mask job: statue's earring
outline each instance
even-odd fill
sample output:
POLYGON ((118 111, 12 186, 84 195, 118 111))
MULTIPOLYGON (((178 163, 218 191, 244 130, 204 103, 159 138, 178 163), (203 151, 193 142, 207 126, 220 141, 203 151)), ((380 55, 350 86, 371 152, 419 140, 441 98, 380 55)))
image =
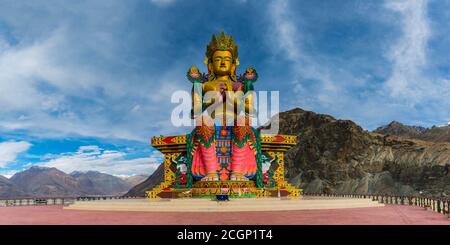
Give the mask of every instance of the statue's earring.
POLYGON ((212 72, 211 72, 208 77, 208 81, 211 81, 215 79, 215 74, 212 72))
POLYGON ((207 66, 208 68, 208 81, 210 81, 214 80, 215 76, 215 75, 212 68, 212 64, 210 61, 207 66))
POLYGON ((236 64, 235 66, 234 61, 231 67, 231 79, 235 82, 237 81, 236 76, 236 64))

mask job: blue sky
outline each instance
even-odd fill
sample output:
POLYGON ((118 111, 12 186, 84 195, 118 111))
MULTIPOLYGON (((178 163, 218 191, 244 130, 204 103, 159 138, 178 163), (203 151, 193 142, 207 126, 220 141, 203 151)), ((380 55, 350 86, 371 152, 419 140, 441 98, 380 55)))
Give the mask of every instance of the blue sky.
POLYGON ((443 125, 450 121, 450 64, 448 58, 450 50, 450 12, 450 1, 426 0, 372 1, 364 0, 320 1, 316 0, 292 1, 233 0, 223 1, 142 0, 118 1, 103 0, 91 1, 19 1, 1 0, 0 5, 0 174, 8 176, 34 165, 56 167, 66 172, 96 170, 117 175, 128 175, 153 172, 162 157, 149 146, 151 136, 186 133, 189 129, 170 126, 170 112, 176 105, 170 103, 170 95, 178 89, 190 90, 190 84, 185 78, 186 69, 194 64, 206 71, 203 63, 205 47, 213 34, 223 30, 234 35, 240 50, 240 73, 249 65, 255 66, 260 76, 256 86, 256 90, 280 90, 280 109, 285 110, 297 107, 331 115, 340 119, 351 119, 369 131, 393 120, 421 126, 443 125))

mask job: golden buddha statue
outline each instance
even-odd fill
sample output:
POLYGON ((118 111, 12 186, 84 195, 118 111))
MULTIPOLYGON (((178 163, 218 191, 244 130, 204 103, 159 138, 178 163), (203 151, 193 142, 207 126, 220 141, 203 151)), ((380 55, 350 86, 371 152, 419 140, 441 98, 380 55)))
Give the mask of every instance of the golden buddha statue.
POLYGON ((187 75, 189 80, 193 82, 192 97, 192 116, 195 120, 197 126, 192 133, 192 148, 190 153, 192 161, 191 168, 192 176, 203 181, 231 180, 236 181, 246 181, 255 177, 257 173, 257 133, 250 125, 250 117, 256 113, 253 104, 254 96, 252 83, 256 81, 257 77, 256 71, 251 67, 247 69, 245 74, 239 78, 236 77, 236 68, 239 64, 238 57, 238 48, 232 36, 228 36, 221 32, 218 38, 213 34, 211 42, 207 45, 205 63, 208 69, 208 75, 201 74, 196 66, 190 68, 187 75))

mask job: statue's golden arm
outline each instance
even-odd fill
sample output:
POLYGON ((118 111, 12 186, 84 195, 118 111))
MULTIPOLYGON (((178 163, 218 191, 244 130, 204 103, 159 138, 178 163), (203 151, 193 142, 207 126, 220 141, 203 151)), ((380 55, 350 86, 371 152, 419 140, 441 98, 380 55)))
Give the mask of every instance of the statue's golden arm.
POLYGON ((192 90, 192 111, 191 109, 192 118, 195 118, 202 114, 207 108, 209 110, 207 111, 212 111, 222 104, 222 98, 220 94, 213 91, 204 95, 201 94, 202 90, 200 90, 194 86, 192 90))
POLYGON ((256 115, 256 110, 254 107, 254 97, 255 95, 253 91, 251 92, 246 94, 244 98, 244 111, 246 115, 248 115, 252 116, 256 115))
POLYGON ((191 117, 194 118, 195 118, 202 114, 203 110, 203 104, 202 100, 201 89, 199 91, 199 88, 194 85, 192 89, 191 96, 192 94, 192 102, 191 117))

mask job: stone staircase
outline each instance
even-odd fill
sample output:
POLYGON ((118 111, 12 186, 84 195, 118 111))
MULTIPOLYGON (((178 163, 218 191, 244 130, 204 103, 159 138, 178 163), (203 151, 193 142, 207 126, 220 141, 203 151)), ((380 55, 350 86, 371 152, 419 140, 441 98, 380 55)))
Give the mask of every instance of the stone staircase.
POLYGON ((216 212, 271 211, 302 210, 316 210, 331 209, 354 208, 381 207, 385 205, 369 199, 357 198, 339 198, 335 199, 327 198, 300 199, 264 198, 242 198, 232 199, 227 202, 219 202, 203 198, 181 198, 177 199, 128 199, 110 200, 90 201, 86 202, 80 201, 68 206, 63 209, 78 210, 124 211, 159 212, 216 212))

